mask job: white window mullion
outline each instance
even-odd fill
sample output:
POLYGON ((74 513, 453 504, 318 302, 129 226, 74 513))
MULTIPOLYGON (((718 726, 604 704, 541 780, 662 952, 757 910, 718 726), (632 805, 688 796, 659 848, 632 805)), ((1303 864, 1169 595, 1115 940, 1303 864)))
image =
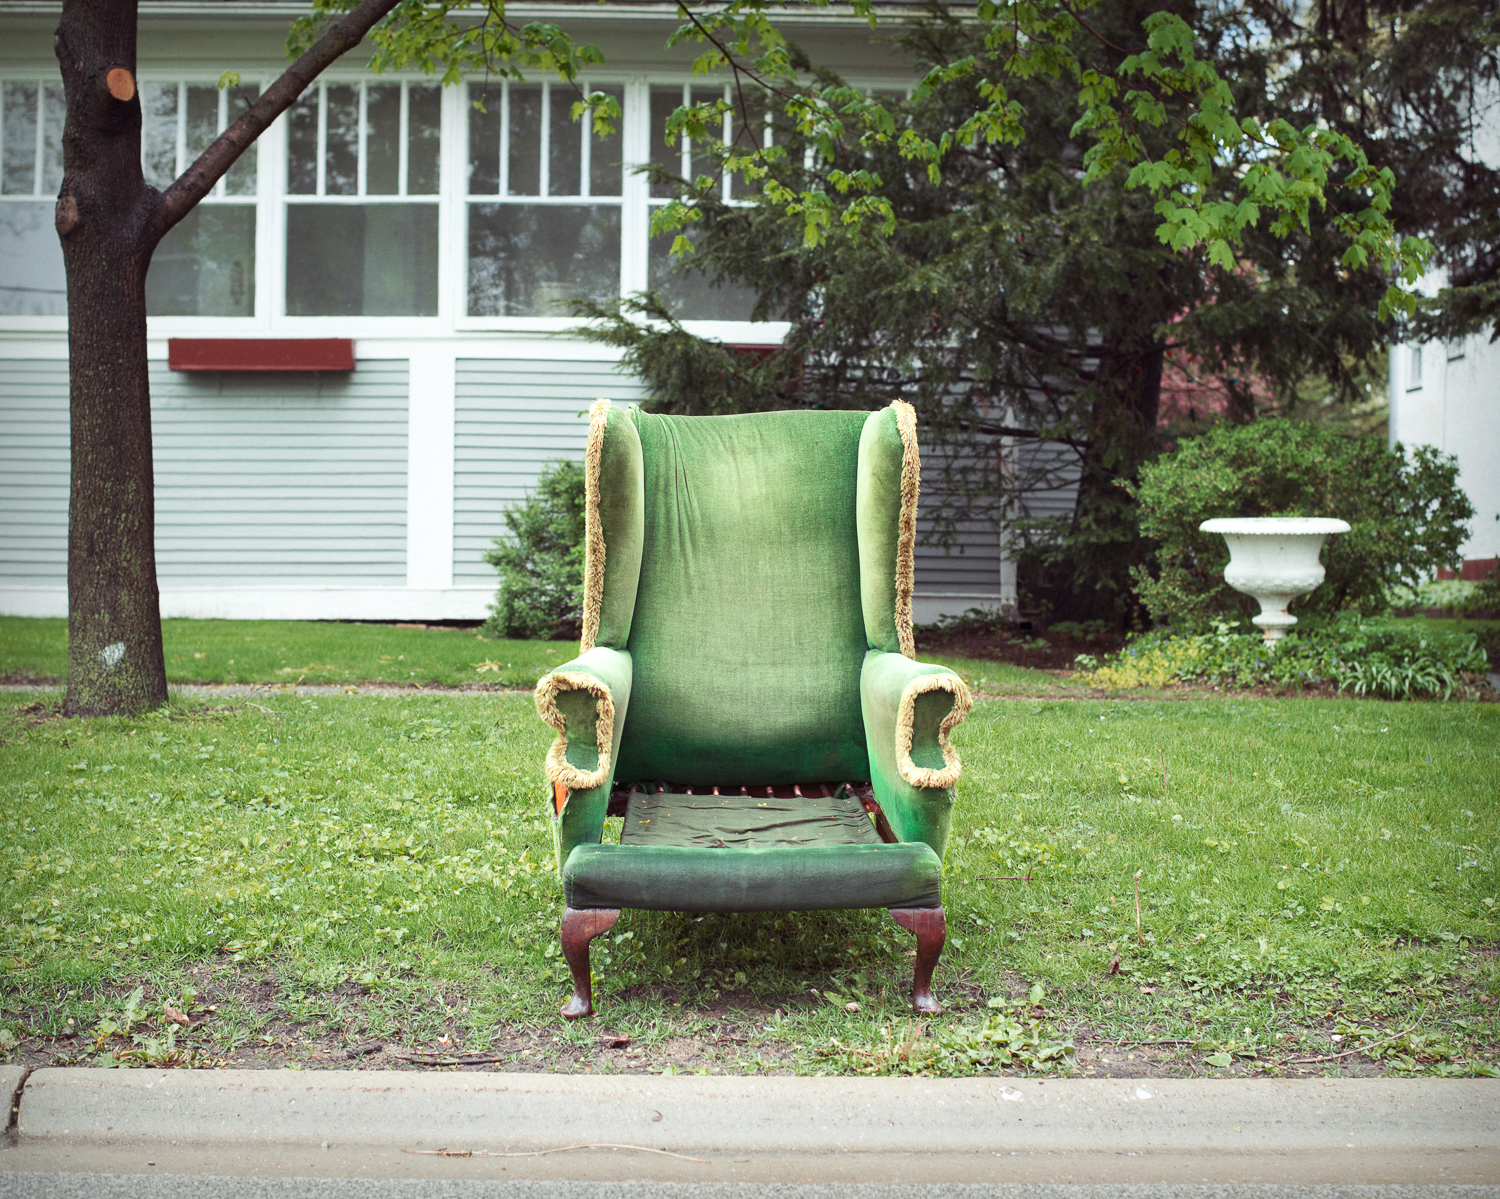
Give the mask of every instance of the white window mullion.
MULTIPOLYGON (((580 123, 581 148, 580 167, 580 195, 586 197, 591 194, 591 143, 590 130, 592 122, 592 112, 586 112, 580 123)), ((590 91, 590 84, 586 83, 583 88, 586 97, 590 91)))
POLYGON ((367 165, 368 161, 367 148, 369 127, 368 122, 368 103, 367 82, 361 81, 359 86, 357 159, 357 195, 364 198, 367 193, 367 165))
POLYGON ((180 178, 187 166, 186 133, 187 109, 187 84, 181 81, 177 84, 177 116, 174 154, 176 166, 174 178, 180 178))
POLYGON ((621 198, 621 295, 645 290, 647 286, 647 256, 650 211, 649 202, 649 182, 632 168, 649 161, 651 140, 649 83, 639 77, 627 82, 624 88, 622 122, 622 155, 625 165, 621 198))
POLYGON ((409 144, 409 84, 403 81, 401 85, 398 136, 398 195, 403 197, 408 194, 409 144))
MULTIPOLYGON (((216 132, 221 135, 227 128, 228 122, 228 88, 219 88, 217 95, 217 105, 216 132)), ((227 196, 227 180, 225 176, 221 176, 214 186, 213 195, 221 197, 227 196)))
POLYGON ((258 139, 256 205, 256 310, 258 323, 270 332, 279 326, 285 312, 285 273, 288 128, 289 116, 283 112, 258 139))
MULTIPOLYGON (((724 147, 729 148, 733 133, 733 103, 732 84, 725 84, 724 98, 728 106, 722 117, 722 129, 721 136, 724 147)), ((727 202, 732 199, 731 174, 726 170, 721 173, 721 198, 727 202)))
MULTIPOLYGON (((680 137, 680 175, 690 183, 692 179, 691 170, 691 138, 685 134, 680 137)), ((691 84, 684 84, 682 103, 685 107, 692 104, 691 84)))
POLYGON ((326 176, 327 97, 326 84, 320 81, 318 85, 318 112, 316 146, 316 196, 325 196, 326 176))

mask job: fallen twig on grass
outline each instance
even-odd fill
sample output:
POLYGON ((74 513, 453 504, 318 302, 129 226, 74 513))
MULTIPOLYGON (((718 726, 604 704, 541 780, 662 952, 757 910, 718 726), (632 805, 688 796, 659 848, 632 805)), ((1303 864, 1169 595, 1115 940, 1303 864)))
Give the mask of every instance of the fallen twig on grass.
POLYGON ((1380 1040, 1368 1043, 1336 1054, 1300 1059, 1287 1059, 1285 1064, 1314 1064, 1330 1061, 1365 1052, 1380 1045, 1388 1043, 1408 1034, 1416 1029, 1424 1018, 1431 1005, 1429 1002, 1413 1024, 1406 1029, 1393 1034, 1380 1040))
POLYGON ((398 1058, 426 1065, 467 1065, 504 1062, 507 1058, 500 1056, 441 1057, 437 1055, 420 1054, 395 1054, 398 1058))
POLYGON ((701 1164, 712 1164, 706 1160, 652 1148, 630 1145, 606 1143, 590 1143, 573 1145, 546 1150, 523 1152, 495 1152, 479 1150, 451 1150, 445 1148, 431 1151, 404 1149, 404 1153, 416 1155, 434 1155, 448 1157, 461 1157, 484 1156, 500 1158, 517 1158, 548 1155, 582 1149, 596 1149, 609 1148, 651 1153, 701 1164))
POLYGON ((1199 1040, 1191 1039, 1172 1039, 1129 1039, 1102 1041, 1086 1040, 1086 1043, 1098 1045, 1114 1045, 1118 1046, 1131 1045, 1173 1045, 1180 1044, 1191 1045, 1198 1044, 1199 1040))
POLYGON ((1021 881, 1024 883, 1030 883, 1032 879, 1032 867, 1028 867, 1028 872, 1024 877, 1020 876, 982 876, 978 881, 1021 881))

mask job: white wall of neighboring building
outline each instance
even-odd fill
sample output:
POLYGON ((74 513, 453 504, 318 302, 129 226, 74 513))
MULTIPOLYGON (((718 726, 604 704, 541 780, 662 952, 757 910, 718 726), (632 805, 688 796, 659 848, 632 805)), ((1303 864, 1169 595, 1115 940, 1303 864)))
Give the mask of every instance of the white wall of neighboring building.
POLYGON ((1429 445, 1458 458, 1459 481, 1477 512, 1470 536, 1460 553, 1465 560, 1500 557, 1500 399, 1500 344, 1481 336, 1471 336, 1459 342, 1393 346, 1391 359, 1389 437, 1391 445, 1429 445))

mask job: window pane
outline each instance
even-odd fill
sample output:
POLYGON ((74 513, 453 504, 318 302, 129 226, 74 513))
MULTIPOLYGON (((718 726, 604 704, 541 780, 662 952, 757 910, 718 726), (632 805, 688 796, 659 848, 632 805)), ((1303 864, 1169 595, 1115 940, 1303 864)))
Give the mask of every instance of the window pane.
MULTIPOLYGON (((256 143, 252 143, 229 170, 226 176, 226 189, 229 195, 255 195, 258 191, 256 143)), ((226 101, 226 121, 232 123, 260 96, 259 84, 245 84, 228 90, 226 101)), ((314 133, 316 125, 314 112, 314 133)))
POLYGON ((499 171, 501 92, 498 86, 492 88, 476 85, 469 88, 470 106, 468 110, 469 140, 469 172, 468 193, 476 195, 493 195, 499 192, 499 171), (484 111, 473 106, 476 101, 485 104, 484 111))
POLYGON ((509 132, 508 193, 512 195, 540 195, 540 157, 541 87, 528 85, 510 87, 509 92, 510 113, 509 132))
POLYGON ((554 86, 549 89, 550 110, 549 115, 549 194, 556 196, 581 195, 581 125, 570 119, 571 108, 575 97, 570 90, 560 86, 554 86))
POLYGON ((3 170, 3 194, 29 195, 35 193, 35 156, 37 86, 27 83, 5 83, 3 90, 3 170))
POLYGON ((145 284, 148 315, 254 316, 255 240, 255 207, 248 205, 200 204, 168 233, 154 253, 145 284))
MULTIPOLYGON (((682 144, 680 138, 673 147, 666 144, 665 125, 669 115, 682 105, 683 89, 679 87, 657 87, 653 86, 650 95, 651 149, 651 163, 663 165, 675 177, 682 175, 682 144)), ((651 187, 651 196, 661 198, 671 198, 675 193, 674 185, 654 182, 651 187)))
POLYGON ((288 315, 436 315, 438 294, 438 205, 427 203, 363 205, 288 205, 286 257, 287 276, 286 307, 288 315))
POLYGON ((410 85, 409 90, 409 150, 408 195, 435 195, 439 192, 440 174, 441 91, 437 85, 410 85))
MULTIPOLYGON (((741 95, 732 95, 733 152, 741 156, 766 148, 769 116, 766 93, 758 89, 746 88, 741 95)), ((756 194, 761 190, 761 180, 747 185, 742 176, 736 173, 731 180, 731 194, 736 197, 744 197, 756 194)))
POLYGON ((327 90, 325 184, 324 195, 357 195, 358 144, 359 138, 359 88, 355 85, 328 85, 327 90))
POLYGON ((7 203, 0 206, 0 315, 66 315, 66 285, 61 247, 54 225, 52 202, 39 203, 7 203))
POLYGON ((603 301, 618 296, 620 280, 620 207, 612 205, 564 206, 472 204, 469 216, 469 314, 479 316, 504 315, 557 316, 568 314, 566 301, 577 296, 603 301))
MULTIPOLYGON (((593 133, 590 163, 590 191, 593 196, 618 196, 622 194, 623 156, 623 117, 616 120, 614 133, 604 138, 593 133)), ((615 86, 592 89, 612 96, 623 107, 623 89, 615 86)), ((592 129, 592 119, 586 117, 592 129)))
POLYGON ((63 177, 62 139, 66 108, 65 93, 61 84, 48 84, 44 89, 44 121, 45 119, 42 187, 44 194, 55 194, 60 189, 63 177))
POLYGON ((219 92, 216 87, 189 86, 187 90, 187 116, 185 146, 187 159, 184 168, 197 159, 219 134, 218 119, 219 92))
POLYGON ((313 86, 288 110, 288 193, 300 195, 316 195, 317 166, 318 88, 313 86))
POLYGON ((142 161, 146 183, 159 189, 168 187, 177 178, 176 153, 178 114, 178 85, 174 83, 148 83, 140 86, 140 98, 142 113, 142 161))
MULTIPOLYGON (((691 148, 691 169, 689 178, 695 179, 699 175, 717 173, 718 164, 714 155, 705 152, 703 144, 691 148)), ((697 105, 710 104, 724 100, 726 91, 722 85, 714 88, 692 87, 692 102, 697 105)), ((723 145, 723 117, 711 117, 709 121, 709 140, 716 145, 723 145)))
POLYGON ((399 193, 400 120, 401 86, 396 85, 371 85, 367 87, 366 115, 367 121, 367 173, 366 192, 371 195, 394 195, 399 193))
POLYGON ((650 240, 648 284, 650 289, 658 291, 669 309, 681 319, 720 320, 749 320, 757 295, 753 290, 727 281, 715 282, 696 269, 680 269, 683 261, 670 254, 674 236, 666 235, 650 240))

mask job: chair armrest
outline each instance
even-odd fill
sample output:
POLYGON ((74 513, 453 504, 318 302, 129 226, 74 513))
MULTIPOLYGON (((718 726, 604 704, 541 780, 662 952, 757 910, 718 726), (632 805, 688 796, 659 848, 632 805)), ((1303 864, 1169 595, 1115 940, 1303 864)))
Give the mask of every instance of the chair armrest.
POLYGON ((600 842, 632 681, 632 660, 629 652, 598 646, 544 676, 537 684, 534 701, 540 715, 558 734, 547 754, 544 771, 552 788, 552 810, 559 867, 576 844, 600 842))
POLYGON ((943 857, 951 818, 952 790, 961 775, 961 762, 947 735, 972 710, 972 698, 962 679, 945 667, 915 662, 895 653, 871 649, 865 657, 861 678, 861 696, 873 790, 901 842, 922 841, 943 857))

